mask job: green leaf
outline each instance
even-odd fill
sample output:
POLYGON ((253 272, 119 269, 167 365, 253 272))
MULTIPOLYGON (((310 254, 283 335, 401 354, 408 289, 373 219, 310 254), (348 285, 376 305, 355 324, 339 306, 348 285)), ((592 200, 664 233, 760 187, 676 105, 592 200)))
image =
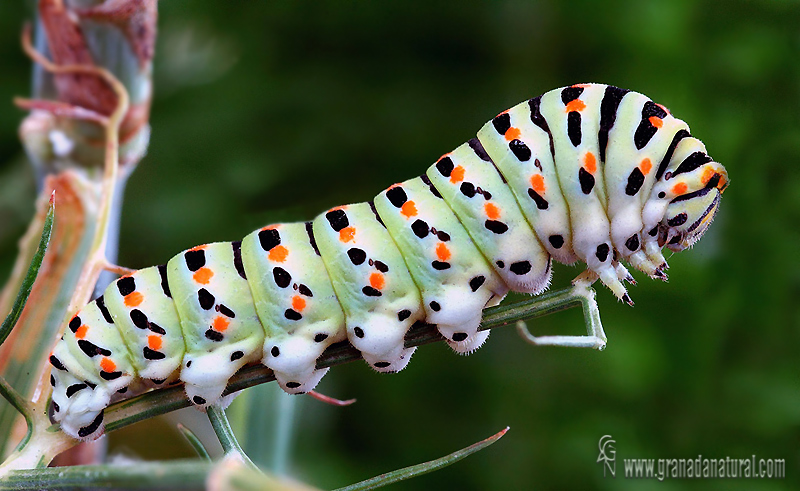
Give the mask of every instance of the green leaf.
POLYGON ((54 220, 54 209, 55 211, 54 198, 54 192, 51 197, 44 223, 43 229, 38 248, 31 261, 27 274, 23 281, 11 311, 5 319, 0 329, 0 346, 5 341, 16 324, 24 308, 32 289, 45 255, 46 250, 50 239, 54 220))
POLYGON ((197 453, 200 457, 206 461, 212 461, 206 449, 198 437, 188 428, 182 424, 179 423, 177 426, 178 429, 187 441, 197 453))
POLYGON ((499 440, 510 428, 506 428, 486 439, 438 459, 408 467, 380 475, 364 481, 341 488, 334 491, 358 491, 374 489, 435 471, 450 465, 476 452, 485 448, 499 440))

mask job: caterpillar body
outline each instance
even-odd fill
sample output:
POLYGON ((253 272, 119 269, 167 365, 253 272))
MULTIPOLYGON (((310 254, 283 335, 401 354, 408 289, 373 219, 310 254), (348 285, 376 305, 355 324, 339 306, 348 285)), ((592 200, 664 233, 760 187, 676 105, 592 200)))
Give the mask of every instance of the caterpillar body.
POLYGON ((183 382, 188 398, 198 406, 218 404, 229 378, 246 363, 260 362, 272 369, 283 391, 296 394, 312 390, 328 370, 315 368, 317 359, 330 344, 348 340, 377 372, 395 372, 407 366, 414 349, 403 347, 404 335, 417 320, 435 324, 455 352, 468 353, 478 348, 489 334, 478 330, 482 309, 498 303, 509 290, 535 294, 546 289, 550 280, 552 259, 568 264, 579 260, 621 300, 631 303, 622 281, 631 279, 622 259, 653 278, 664 277, 663 246, 679 252, 699 239, 711 223, 728 180, 724 167, 709 157, 702 142, 690 135, 688 126, 642 94, 602 84, 582 84, 553 90, 515 106, 490 120, 474 138, 442 157, 421 176, 387 188, 371 201, 332 208, 309 222, 271 225, 250 233, 240 242, 207 244, 179 253, 165 265, 146 268, 115 280, 104 293, 73 316, 51 355, 52 417, 66 433, 81 439, 95 439, 103 433, 103 410, 113 401, 153 387, 183 382))

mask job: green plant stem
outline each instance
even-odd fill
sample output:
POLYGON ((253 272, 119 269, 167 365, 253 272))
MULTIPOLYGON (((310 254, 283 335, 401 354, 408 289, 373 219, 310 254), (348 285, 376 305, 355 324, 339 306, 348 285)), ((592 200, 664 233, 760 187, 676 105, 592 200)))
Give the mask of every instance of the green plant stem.
POLYGON ((24 416, 30 432, 31 422, 31 410, 30 406, 19 393, 10 386, 6 380, 0 377, 0 395, 10 403, 18 412, 24 416))
MULTIPOLYGON (((587 293, 592 294, 592 289, 583 286, 564 289, 511 304, 494 307, 485 310, 481 329, 485 330, 539 317, 584 304, 587 300, 587 293)), ((178 386, 154 391, 117 403, 109 407, 106 412, 106 432, 112 431, 151 417, 190 406, 183 388, 178 386)), ((56 425, 43 429, 37 422, 30 444, 19 451, 0 467, 0 471, 5 467, 4 478, 20 486, 27 481, 18 477, 23 475, 32 476, 30 472, 11 469, 27 469, 37 464, 41 466, 46 465, 54 455, 77 442, 64 436, 56 425), (38 445, 33 445, 33 440, 37 440, 38 445)), ((250 387, 275 380, 273 372, 264 366, 254 365, 240 370, 230 381, 225 395, 250 387)), ((224 414, 215 407, 209 410, 210 419, 227 450, 235 450, 245 464, 252 465, 239 447, 224 414)), ((328 367, 361 359, 360 353, 348 343, 337 343, 324 352, 318 361, 317 367, 328 367)), ((406 346, 415 346, 444 340, 433 325, 421 324, 414 327, 406 336, 406 346)), ((46 487, 59 487, 61 482, 47 469, 42 476, 50 476, 53 480, 46 483, 38 481, 30 489, 46 487)), ((97 468, 99 480, 108 474, 108 466, 97 468)), ((70 474, 64 478, 68 484, 70 474)), ((46 418, 46 414, 42 414, 40 419, 46 418)))
MULTIPOLYGON (((574 286, 541 295, 507 305, 496 306, 485 310, 480 330, 492 329, 515 323, 520 320, 530 320, 581 305, 585 302, 585 294, 577 293, 574 286)), ((114 404, 105 411, 106 431, 110 432, 149 418, 191 406, 182 387, 178 386, 152 391, 114 404)), ((273 372, 267 367, 260 365, 252 365, 245 367, 232 377, 224 394, 230 394, 257 385, 275 380, 273 372)), ((344 342, 330 346, 318 360, 317 368, 325 368, 362 359, 360 353, 348 343, 344 342)), ((405 347, 417 346, 444 340, 434 325, 423 324, 413 327, 406 336, 405 347)))
POLYGON ((178 429, 190 445, 197 453, 200 458, 206 461, 211 461, 210 455, 196 434, 187 427, 179 423, 177 426, 178 429))
POLYGON ((12 471, 0 481, 0 490, 79 489, 102 487, 117 489, 169 489, 205 489, 205 481, 214 464, 198 460, 187 460, 185 461, 155 462, 138 462, 134 465, 118 466, 107 465, 60 467, 12 471))
POLYGON ((435 460, 430 461, 383 474, 354 484, 339 488, 334 491, 364 491, 374 489, 429 473, 450 465, 472 454, 485 448, 499 440, 509 429, 507 426, 505 429, 486 439, 467 447, 435 460))
POLYGON ((242 449, 234 434, 224 410, 222 407, 213 405, 206 408, 207 415, 224 451, 226 455, 233 455, 241 458, 244 463, 257 470, 257 467, 249 458, 242 449))
POLYGON ((16 324, 26 304, 44 258, 45 253, 51 236, 54 219, 54 194, 51 198, 45 219, 43 229, 38 247, 32 259, 26 275, 22 283, 11 311, 0 326, 0 346, 5 341, 16 324))

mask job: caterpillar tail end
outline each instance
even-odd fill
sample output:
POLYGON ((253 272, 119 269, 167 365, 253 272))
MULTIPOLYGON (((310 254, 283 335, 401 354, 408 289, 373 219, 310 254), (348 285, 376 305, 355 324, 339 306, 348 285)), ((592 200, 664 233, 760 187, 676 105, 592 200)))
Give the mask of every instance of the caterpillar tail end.
POLYGON ((76 412, 74 408, 61 420, 54 416, 54 410, 55 404, 52 400, 49 409, 51 422, 59 422, 63 431, 73 438, 83 441, 93 441, 99 439, 104 433, 104 408, 99 410, 88 409, 76 412))

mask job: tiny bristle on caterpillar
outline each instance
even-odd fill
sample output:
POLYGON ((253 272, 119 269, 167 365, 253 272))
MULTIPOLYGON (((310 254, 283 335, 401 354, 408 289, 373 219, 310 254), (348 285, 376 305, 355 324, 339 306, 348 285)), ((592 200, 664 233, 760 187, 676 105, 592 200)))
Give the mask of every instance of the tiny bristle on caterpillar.
POLYGON ((310 392, 328 370, 315 368, 316 359, 333 343, 348 340, 377 372, 397 372, 407 365, 415 349, 403 347, 405 334, 419 320, 435 325, 455 351, 466 354, 481 346, 489 334, 478 330, 482 309, 500 302, 508 291, 538 294, 549 286, 552 259, 568 264, 579 260, 621 300, 631 303, 623 281, 632 279, 622 261, 654 278, 663 278, 666 266, 662 246, 678 252, 697 242, 712 221, 729 178, 723 166, 709 158, 702 142, 691 136, 688 125, 642 94, 602 84, 580 84, 549 91, 499 114, 481 128, 476 137, 438 159, 421 176, 390 186, 369 202, 336 207, 307 222, 274 224, 249 233, 242 241, 205 244, 180 253, 163 265, 141 269, 112 283, 101 296, 75 313, 52 353, 52 418, 74 438, 94 439, 103 433, 103 409, 113 401, 156 386, 183 383, 189 400, 195 405, 217 405, 230 377, 245 364, 259 362, 272 369, 281 388, 293 394, 310 392))

